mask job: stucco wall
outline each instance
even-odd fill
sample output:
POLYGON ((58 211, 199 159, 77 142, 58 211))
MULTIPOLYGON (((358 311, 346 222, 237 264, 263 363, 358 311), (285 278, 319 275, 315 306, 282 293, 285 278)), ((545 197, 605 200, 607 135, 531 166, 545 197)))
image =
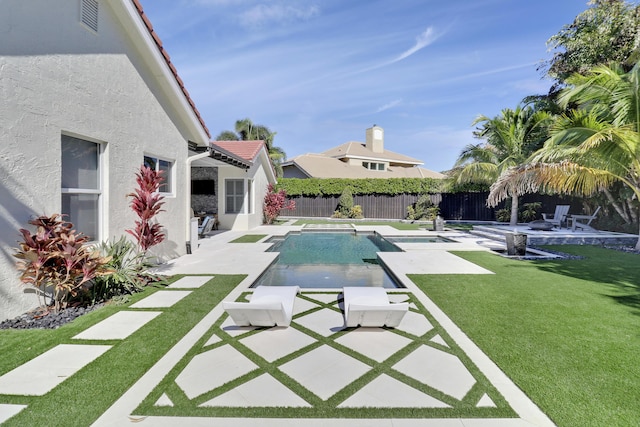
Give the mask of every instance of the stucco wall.
POLYGON ((262 212, 264 197, 269 183, 264 166, 261 162, 256 162, 246 173, 243 169, 232 167, 223 167, 219 168, 218 177, 218 215, 220 223, 219 229, 244 230, 248 230, 257 227, 263 223, 263 212, 262 212), (253 209, 251 214, 225 214, 225 179, 245 179, 245 190, 247 181, 252 178, 253 182, 253 196, 252 205, 253 209))
POLYGON ((104 144, 102 163, 104 169, 102 238, 125 236, 125 229, 132 228, 135 217, 129 208, 127 194, 135 188, 135 174, 145 154, 159 156, 174 162, 174 194, 165 199, 164 212, 159 215, 159 220, 166 228, 167 240, 153 252, 165 259, 185 254, 186 217, 185 166, 187 154, 185 128, 172 121, 162 97, 156 96, 159 90, 152 80, 141 78, 150 75, 131 43, 122 33, 122 29, 109 9, 101 3, 98 35, 89 31, 78 22, 79 2, 74 0, 9 0, 1 3, 0 30, 0 165, 0 320, 18 315, 35 304, 33 295, 25 296, 18 280, 12 253, 17 241, 19 228, 26 227, 29 216, 56 213, 61 209, 60 145, 63 133, 104 144))

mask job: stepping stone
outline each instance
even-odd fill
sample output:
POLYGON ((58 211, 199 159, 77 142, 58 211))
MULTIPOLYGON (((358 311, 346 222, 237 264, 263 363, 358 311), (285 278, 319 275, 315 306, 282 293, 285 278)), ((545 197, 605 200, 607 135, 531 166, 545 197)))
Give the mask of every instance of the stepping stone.
POLYGON ((316 342, 316 340, 294 328, 289 327, 287 328, 272 328, 258 333, 242 339, 240 342, 268 361, 272 362, 296 351, 304 347, 316 342))
POLYGON ((98 323, 77 335, 72 338, 77 339, 102 340, 125 339, 150 321, 162 313, 161 312, 141 311, 120 311, 98 323))
POLYGON ((440 335, 436 335, 430 340, 431 342, 436 343, 449 348, 449 346, 446 342, 440 335))
POLYGON ((202 286, 210 280, 216 276, 185 276, 168 286, 168 288, 174 288, 172 289, 181 288, 198 288, 202 286))
POLYGON ((412 340, 381 328, 369 328, 361 327, 349 332, 335 341, 378 362, 382 362, 395 353, 412 342, 412 340))
POLYGON ((299 298, 295 299, 293 314, 294 316, 312 309, 320 307, 318 305, 312 302, 305 299, 299 298))
POLYGON ((469 392, 475 383, 475 379, 460 360, 456 356, 434 348, 429 346, 423 345, 393 366, 394 369, 421 382, 445 393, 459 400, 463 399, 465 395, 469 392))
POLYGON ((396 380, 385 374, 383 374, 358 391, 337 407, 377 407, 400 408, 451 408, 447 404, 410 386, 406 384, 396 380))
POLYGON ((215 344, 221 341, 221 338, 216 335, 213 335, 204 345, 205 347, 211 345, 215 344))
POLYGON ((184 291, 176 290, 170 291, 166 290, 162 290, 154 293, 130 306, 130 308, 167 308, 172 306, 191 293, 193 291, 184 291))
POLYGON ((311 407, 311 405, 275 379, 270 374, 264 374, 215 398, 200 405, 202 407, 214 407, 218 406, 227 407, 311 407))
POLYGON ((344 329, 344 316, 339 312, 328 309, 323 309, 293 320, 294 322, 323 336, 327 337, 343 329, 344 329))
POLYGON ((327 345, 323 345, 281 366, 280 370, 301 384, 306 388, 324 400, 326 400, 371 369, 369 366, 327 345))
POLYGON ((111 345, 81 345, 61 344, 51 349, 0 377, 0 394, 15 395, 33 395, 40 396, 45 394, 69 377, 110 349, 111 345))
POLYGON ((476 406, 479 407, 491 407, 495 408, 496 406, 492 399, 486 394, 484 394, 481 398, 476 406))
POLYGON ((161 397, 157 400, 154 406, 165 407, 173 407, 174 405, 172 401, 170 399, 166 394, 167 393, 163 393, 161 397))
POLYGON ((175 382, 185 393, 190 400, 198 396, 250 372, 259 367, 239 352, 229 345, 225 345, 196 355, 176 378, 175 382))
POLYGON ((398 329, 413 335, 416 336, 421 336, 433 329, 432 325, 425 316, 419 313, 411 311, 408 311, 402 320, 400 324, 396 329, 398 329))
POLYGON ((10 418, 16 415, 20 412, 27 407, 27 405, 9 404, 0 404, 0 424, 4 422, 10 418))
POLYGON ((304 295, 306 296, 317 301, 328 304, 337 304, 338 300, 338 294, 332 293, 330 294, 308 294, 304 295))

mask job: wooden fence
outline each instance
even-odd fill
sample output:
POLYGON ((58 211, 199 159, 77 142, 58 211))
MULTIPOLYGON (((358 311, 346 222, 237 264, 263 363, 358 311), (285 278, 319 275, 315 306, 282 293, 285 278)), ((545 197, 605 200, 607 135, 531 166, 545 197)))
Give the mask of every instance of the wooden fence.
MULTIPOLYGON (((495 211, 505 206, 503 204, 495 208, 486 207, 487 192, 480 193, 457 193, 453 194, 445 193, 432 196, 432 200, 440 207, 441 216, 448 220, 465 220, 488 221, 495 220, 495 211)), ((406 218, 407 207, 416 202, 419 196, 411 194, 393 195, 354 195, 354 205, 361 205, 365 218, 396 219, 406 218)), ((331 196, 313 197, 297 196, 288 198, 296 202, 296 209, 292 211, 283 211, 281 215, 304 217, 317 217, 322 218, 331 217, 337 208, 339 196, 331 196)), ((542 208, 537 212, 554 212, 555 204, 568 204, 572 206, 572 210, 577 211, 583 208, 579 199, 566 197, 530 194, 521 198, 520 205, 531 202, 542 202, 542 208)))

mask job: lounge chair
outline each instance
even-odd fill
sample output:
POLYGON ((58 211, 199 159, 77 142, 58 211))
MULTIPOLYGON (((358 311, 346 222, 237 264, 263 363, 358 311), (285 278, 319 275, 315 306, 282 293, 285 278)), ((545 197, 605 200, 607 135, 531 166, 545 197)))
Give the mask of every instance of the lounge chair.
POLYGON ((345 321, 346 327, 355 327, 359 326, 368 327, 397 327, 407 312, 409 307, 409 303, 390 303, 387 293, 383 288, 371 287, 343 287, 345 321))
POLYGON ((297 295, 300 289, 298 286, 260 286, 255 289, 251 298, 250 302, 236 302, 222 301, 223 308, 229 315, 237 326, 259 326, 263 327, 280 326, 289 326, 292 320, 294 303, 297 295))
POLYGON ((576 231, 576 228, 580 228, 584 230, 593 230, 590 224, 596 217, 600 209, 599 205, 592 215, 572 215, 570 219, 572 225, 571 226, 572 231, 576 231), (587 221, 583 223, 578 221, 587 221))
POLYGON ((209 215, 208 215, 203 218, 202 223, 198 228, 198 236, 201 238, 205 235, 209 233, 214 227, 216 222, 214 217, 209 215))
POLYGON ((569 210, 570 206, 568 205, 557 205, 554 214, 542 213, 544 221, 548 222, 560 228, 562 227, 563 222, 565 222, 568 215, 569 210))

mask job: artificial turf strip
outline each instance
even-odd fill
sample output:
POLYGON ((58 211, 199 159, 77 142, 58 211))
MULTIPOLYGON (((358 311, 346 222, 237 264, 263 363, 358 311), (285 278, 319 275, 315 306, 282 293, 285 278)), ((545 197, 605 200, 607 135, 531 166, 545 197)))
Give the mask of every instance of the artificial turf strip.
POLYGON ((248 234, 240 237, 231 241, 230 243, 255 243, 261 240, 268 235, 264 234, 248 234))
POLYGON ((557 246, 550 248, 586 257, 580 260, 522 261, 506 260, 493 254, 461 251, 457 255, 492 271, 495 275, 462 276, 458 275, 410 275, 411 279, 559 426, 637 426, 640 419, 640 365, 637 358, 640 353, 640 256, 589 246, 557 246))
MULTIPOLYGON (((217 275, 212 280, 170 308, 162 309, 163 313, 123 341, 108 341, 114 346, 100 357, 41 397, 28 397, 0 396, 0 402, 28 404, 28 408, 6 421, 4 426, 89 426, 103 413, 152 366, 234 288, 244 279, 243 275, 217 275)), ((0 375, 42 353, 55 345, 65 343, 99 343, 95 341, 71 340, 73 336, 126 306, 102 308, 79 318, 57 330, 31 331, 0 331, 0 340, 4 354, 0 361, 0 375), (10 355, 10 361, 5 359, 10 355)), ((132 297, 131 304, 158 290, 148 289, 132 297)), ((174 276, 175 281, 182 276, 174 276)))

